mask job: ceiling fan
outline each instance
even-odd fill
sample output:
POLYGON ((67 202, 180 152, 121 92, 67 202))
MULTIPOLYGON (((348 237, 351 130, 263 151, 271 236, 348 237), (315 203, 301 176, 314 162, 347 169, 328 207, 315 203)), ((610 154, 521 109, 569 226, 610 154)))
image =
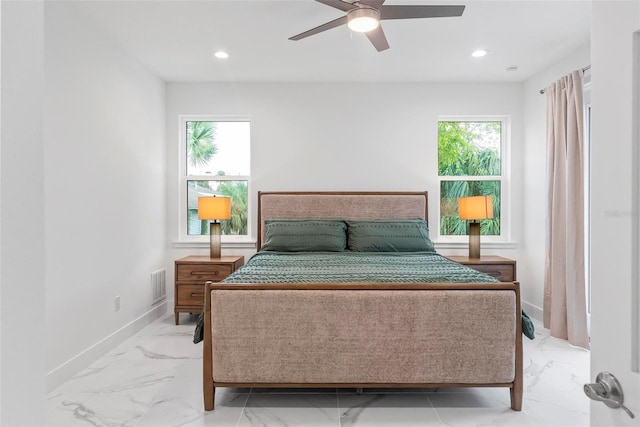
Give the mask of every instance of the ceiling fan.
POLYGON ((339 26, 346 23, 352 31, 364 32, 375 48, 379 51, 388 49, 389 45, 380 24, 380 20, 446 17, 457 17, 462 15, 466 6, 430 5, 383 5, 385 0, 359 0, 352 3, 341 0, 315 0, 321 3, 346 12, 346 15, 289 38, 289 40, 299 40, 339 26))

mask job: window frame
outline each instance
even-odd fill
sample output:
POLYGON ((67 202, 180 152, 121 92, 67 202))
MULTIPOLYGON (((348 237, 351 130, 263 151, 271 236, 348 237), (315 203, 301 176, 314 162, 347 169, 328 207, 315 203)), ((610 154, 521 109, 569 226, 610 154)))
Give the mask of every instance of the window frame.
POLYGON ((188 235, 188 181, 247 181, 247 235, 221 235, 222 244, 241 243, 252 243, 253 239, 253 222, 251 199, 251 127, 252 121, 250 116, 199 115, 179 115, 178 182, 178 237, 180 243, 209 243, 209 235, 188 235), (249 122, 250 126, 249 147, 249 175, 187 175, 187 148, 186 131, 187 123, 192 121, 231 122, 249 122))
POLYGON ((436 220, 437 227, 430 227, 431 234, 435 236, 434 242, 443 246, 450 245, 456 247, 469 244, 468 235, 441 235, 441 213, 440 209, 441 199, 441 186, 443 181, 500 181, 501 208, 500 221, 500 235, 482 235, 481 239, 482 245, 488 245, 511 243, 511 155, 510 151, 511 139, 511 118, 507 115, 440 115, 437 122, 501 122, 501 139, 500 143, 501 175, 483 176, 440 176, 437 165, 438 147, 438 126, 436 126, 436 154, 437 192, 438 198, 436 220))

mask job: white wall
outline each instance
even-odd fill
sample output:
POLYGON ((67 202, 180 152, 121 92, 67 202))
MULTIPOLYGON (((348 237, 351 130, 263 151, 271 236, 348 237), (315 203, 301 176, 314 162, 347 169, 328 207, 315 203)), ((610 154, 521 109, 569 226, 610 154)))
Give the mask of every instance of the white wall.
POLYGON ((586 44, 554 65, 527 80, 524 84, 523 100, 524 122, 524 149, 523 156, 526 160, 523 170, 523 189, 525 208, 523 212, 523 221, 521 250, 519 254, 518 272, 521 277, 526 277, 528 282, 522 282, 522 298, 526 303, 525 309, 528 314, 542 320, 542 314, 544 290, 546 208, 547 208, 546 193, 546 96, 538 92, 553 82, 572 71, 583 68, 590 64, 590 45, 586 44))
POLYGON ((45 73, 46 79, 44 173, 46 280, 46 344, 42 349, 47 355, 47 386, 51 389, 134 332, 157 315, 166 311, 166 305, 152 310, 150 273, 165 266, 166 254, 165 104, 165 84, 126 55, 109 37, 76 11, 73 2, 47 2, 45 8, 45 73), (114 313, 114 297, 121 296, 121 310, 114 313))
MULTIPOLYGON (((523 135, 522 85, 513 83, 452 84, 442 83, 242 83, 227 84, 205 83, 169 83, 167 87, 168 235, 173 242, 177 241, 178 131, 178 115, 183 114, 247 115, 252 119, 252 181, 250 196, 254 213, 257 191, 294 190, 413 190, 430 192, 430 218, 437 218, 439 191, 437 183, 437 121, 439 115, 507 115, 511 117, 512 161, 512 241, 520 243, 522 231, 523 135)), ((175 248, 170 253, 171 260, 190 253, 206 253, 206 249, 175 248)), ((515 249, 485 249, 484 253, 500 254, 518 259, 520 246, 515 249)), ((253 251, 222 247, 224 254, 247 254, 253 251)), ((530 281, 524 276, 518 276, 523 283, 530 281)))
POLYGON ((45 368, 45 352, 42 346, 45 302, 44 269, 44 246, 42 237, 44 232, 43 135, 42 110, 43 86, 43 3, 39 1, 1 1, 1 84, 2 88, 0 150, 0 227, 2 234, 0 249, 0 286, 1 296, 0 319, 1 348, 0 387, 0 426, 44 426, 45 368))

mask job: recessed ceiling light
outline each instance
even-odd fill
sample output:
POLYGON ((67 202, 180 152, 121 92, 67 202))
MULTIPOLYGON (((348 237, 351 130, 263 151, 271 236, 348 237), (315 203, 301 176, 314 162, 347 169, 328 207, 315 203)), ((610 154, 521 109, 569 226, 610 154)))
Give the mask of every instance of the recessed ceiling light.
POLYGON ((220 50, 218 52, 217 50, 214 54, 215 57, 221 59, 225 59, 229 57, 228 53, 224 51, 220 50))
POLYGON ((471 55, 476 58, 485 57, 483 56, 487 55, 488 51, 483 49, 477 49, 479 50, 475 50, 471 55))

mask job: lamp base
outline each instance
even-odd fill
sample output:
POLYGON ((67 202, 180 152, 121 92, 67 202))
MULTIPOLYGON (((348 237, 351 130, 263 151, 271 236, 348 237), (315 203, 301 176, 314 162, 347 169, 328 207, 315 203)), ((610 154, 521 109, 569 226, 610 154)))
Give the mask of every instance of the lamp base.
POLYGON ((210 242, 210 258, 221 258, 221 226, 220 222, 209 222, 210 242))
POLYGON ((469 258, 474 259, 480 259, 480 223, 475 221, 469 223, 469 258))

